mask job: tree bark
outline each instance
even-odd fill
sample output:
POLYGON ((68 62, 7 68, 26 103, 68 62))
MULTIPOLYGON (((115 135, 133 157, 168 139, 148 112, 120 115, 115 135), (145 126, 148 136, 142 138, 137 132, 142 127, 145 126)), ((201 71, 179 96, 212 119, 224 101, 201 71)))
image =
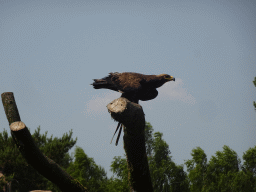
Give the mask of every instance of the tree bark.
POLYGON ((43 155, 39 149, 35 144, 33 139, 30 133, 25 124, 21 121, 17 106, 12 92, 6 92, 1 95, 3 104, 7 118, 9 122, 10 127, 12 136, 15 142, 21 153, 28 163, 42 175, 55 184, 64 192, 69 192, 71 191, 84 192, 88 190, 75 179, 73 178, 67 173, 56 163, 52 160, 47 157, 48 156, 43 155))
POLYGON ((128 166, 128 174, 129 184, 132 189, 138 192, 153 192, 153 189, 149 169, 146 152, 145 141, 145 120, 144 113, 142 107, 138 104, 131 102, 125 98, 119 97, 121 98, 116 99, 107 105, 108 110, 110 113, 112 118, 117 121, 121 123, 125 126, 123 140, 124 138, 124 148, 126 153, 128 166))

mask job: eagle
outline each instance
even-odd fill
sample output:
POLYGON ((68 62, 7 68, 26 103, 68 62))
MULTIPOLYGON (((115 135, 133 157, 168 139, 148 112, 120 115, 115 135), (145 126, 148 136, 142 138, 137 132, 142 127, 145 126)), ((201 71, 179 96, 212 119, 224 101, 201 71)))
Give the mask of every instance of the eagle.
MULTIPOLYGON (((169 81, 175 81, 174 77, 167 74, 153 75, 146 75, 138 73, 130 72, 125 72, 121 73, 116 72, 112 73, 109 73, 109 75, 101 79, 93 79, 94 81, 92 84, 94 89, 108 89, 122 93, 121 97, 123 97, 129 100, 130 101, 138 104, 139 100, 144 101, 152 100, 153 99, 157 97, 158 93, 156 89, 160 87, 164 84, 169 81)), ((121 133, 122 127, 121 123, 118 123, 116 130, 113 136, 115 135, 119 128, 120 127, 121 127, 116 141, 116 146, 118 143, 118 141, 121 133)), ((113 138, 112 138, 111 143, 113 139, 113 138)))

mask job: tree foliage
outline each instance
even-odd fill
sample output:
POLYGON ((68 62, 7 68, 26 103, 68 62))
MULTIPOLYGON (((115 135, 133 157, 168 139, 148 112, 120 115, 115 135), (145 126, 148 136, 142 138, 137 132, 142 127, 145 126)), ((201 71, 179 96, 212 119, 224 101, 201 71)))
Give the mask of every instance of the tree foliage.
MULTIPOLYGON (((158 192, 164 191, 168 192, 168 191, 172 192, 185 191, 183 192, 189 191, 188 182, 186 178, 186 174, 183 169, 183 166, 177 166, 171 159, 169 147, 167 143, 161 138, 163 134, 159 132, 153 133, 153 129, 151 125, 147 121, 145 128, 145 133, 146 137, 145 138, 146 150, 148 157, 149 166, 154 189, 154 191, 158 192)), ((121 191, 129 191, 128 185, 127 178, 128 169, 127 171, 127 163, 125 158, 115 157, 111 165, 113 173, 119 177, 123 182, 119 185, 123 187, 121 191)))
POLYGON ((71 176, 75 178, 90 191, 99 192, 105 192, 105 190, 107 183, 107 178, 105 170, 94 162, 93 158, 89 158, 85 153, 83 149, 79 147, 76 147, 75 152, 75 161, 70 163, 70 165, 67 170, 67 171, 71 176))
POLYGON ((163 134, 159 132, 155 132, 157 133, 154 133, 152 157, 149 158, 149 162, 152 180, 153 182, 153 186, 155 191, 188 191, 188 183, 186 179, 187 175, 183 170, 183 166, 177 166, 172 160, 172 156, 170 156, 171 153, 169 149, 169 145, 162 139, 163 134))
POLYGON ((191 160, 187 160, 185 163, 187 167, 187 171, 189 172, 188 177, 190 181, 190 188, 192 192, 195 191, 202 191, 203 187, 205 186, 205 182, 206 178, 205 179, 207 164, 207 159, 206 155, 203 150, 199 147, 195 148, 197 149, 193 149, 191 154, 192 158, 191 160))
POLYGON ((218 151, 216 152, 216 156, 212 156, 211 160, 209 162, 207 170, 207 174, 206 189, 209 185, 211 187, 208 187, 212 190, 218 191, 222 190, 223 191, 233 191, 233 184, 232 182, 239 171, 240 160, 239 159, 235 151, 234 151, 227 146, 225 145, 224 144, 223 151, 218 151))
MULTIPOLYGON (((184 192, 188 191, 203 192, 221 192, 230 191, 239 192, 256 191, 256 146, 247 150, 242 157, 244 161, 243 166, 235 151, 224 145, 222 151, 218 151, 213 155, 207 163, 207 157, 203 149, 199 147, 193 149, 191 154, 192 158, 186 161, 187 173, 184 170, 183 165, 177 165, 173 162, 169 146, 163 139, 163 134, 159 132, 153 133, 153 129, 150 123, 146 123, 145 131, 146 137, 146 150, 154 191, 158 192, 184 192)), ((72 140, 72 129, 69 134, 65 134, 60 138, 47 137, 47 132, 44 134, 40 134, 40 125, 32 136, 35 140, 36 144, 44 154, 56 162, 72 176, 91 191, 100 192, 120 192, 118 191, 126 192, 130 191, 128 183, 128 172, 126 159, 119 156, 114 158, 111 165, 111 170, 114 175, 108 179, 105 170, 94 162, 93 158, 89 158, 85 153, 82 148, 76 146, 74 157, 71 157, 68 152, 75 144, 77 139, 72 140)), ((38 189, 51 190, 56 192, 61 191, 55 185, 36 172, 31 166, 26 163, 13 141, 12 137, 10 137, 5 129, 0 135, 0 171, 5 175, 4 179, 0 179, 0 188, 8 182, 12 181, 12 186, 13 190, 18 189, 22 192, 38 189)))
POLYGON ((242 166, 240 160, 237 155, 238 154, 227 146, 225 144, 223 147, 223 151, 217 151, 215 155, 211 157, 210 161, 207 163, 206 155, 203 150, 199 147, 191 151, 192 159, 185 162, 187 167, 187 171, 189 172, 188 176, 190 183, 190 188, 191 192, 195 191, 208 192, 230 191, 239 192, 256 191, 256 173, 255 175, 256 163, 255 159, 256 151, 256 146, 246 151, 243 156, 244 162, 242 166))
MULTIPOLYGON (((42 176, 27 163, 16 146, 11 136, 10 137, 5 129, 4 129, 3 133, 0 133, 0 169, 4 176, 6 181, 2 182, 1 189, 3 185, 11 181, 17 181, 12 183, 12 189, 18 189, 25 192, 36 189, 46 189, 48 185, 49 181, 42 176)), ((45 155, 52 159, 62 167, 67 168, 72 159, 67 152, 75 145, 77 139, 73 140, 72 137, 72 129, 69 134, 65 134, 60 138, 53 137, 47 138, 47 132, 44 134, 40 134, 40 125, 35 131, 35 132, 32 136, 34 139, 35 143, 45 155)))
MULTIPOLYGON (((112 161, 111 168, 112 173, 118 177, 114 179, 115 178, 111 177, 110 184, 114 187, 115 185, 115 190, 118 191, 128 192, 130 191, 128 179, 128 169, 127 162, 125 158, 121 158, 121 156, 116 156, 118 157, 114 157, 114 161, 112 161)), ((109 187, 110 189, 110 186, 109 187)))

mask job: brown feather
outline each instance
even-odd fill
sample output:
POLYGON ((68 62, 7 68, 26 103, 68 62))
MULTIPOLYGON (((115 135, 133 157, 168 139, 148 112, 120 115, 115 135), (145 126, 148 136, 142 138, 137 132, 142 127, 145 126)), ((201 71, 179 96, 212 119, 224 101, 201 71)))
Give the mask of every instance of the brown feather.
MULTIPOLYGON (((101 79, 94 79, 94 83, 91 85, 93 85, 95 89, 99 89, 104 88, 109 89, 123 93, 123 95, 122 96, 127 98, 132 100, 130 101, 137 102, 138 104, 138 100, 142 100, 144 101, 154 99, 158 94, 157 90, 155 89, 160 87, 165 83, 169 81, 171 76, 167 75, 168 74, 152 75, 147 75, 136 73, 131 72, 127 72, 121 73, 116 72, 114 73, 109 73, 109 75, 108 76, 101 79)), ((175 80, 175 78, 172 79, 175 80)))
MULTIPOLYGON (((95 89, 99 89, 103 88, 108 89, 115 91, 121 92, 123 94, 120 96, 126 98, 132 102, 138 103, 139 100, 145 101, 153 99, 157 97, 158 93, 156 89, 160 87, 165 83, 169 81, 176 81, 174 80, 176 79, 171 76, 166 74, 154 75, 145 75, 137 73, 128 72, 120 73, 117 72, 113 73, 109 73, 109 75, 108 76, 101 79, 94 79, 93 86, 95 89)), ((116 142, 116 146, 118 143, 118 141, 121 133, 122 127, 121 123, 118 123, 115 133, 120 129, 116 142)))

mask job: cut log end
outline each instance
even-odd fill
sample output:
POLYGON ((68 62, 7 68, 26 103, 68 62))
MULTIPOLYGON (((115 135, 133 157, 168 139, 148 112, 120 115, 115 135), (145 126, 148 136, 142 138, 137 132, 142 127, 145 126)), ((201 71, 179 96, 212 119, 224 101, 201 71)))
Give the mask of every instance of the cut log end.
POLYGON ((126 102, 126 100, 122 98, 117 98, 119 99, 116 99, 107 105, 108 111, 111 113, 121 113, 125 110, 127 106, 127 103, 128 99, 126 102))
POLYGON ((23 129, 27 126, 21 121, 15 121, 17 122, 13 122, 10 126, 10 129, 13 131, 18 131, 23 129))

